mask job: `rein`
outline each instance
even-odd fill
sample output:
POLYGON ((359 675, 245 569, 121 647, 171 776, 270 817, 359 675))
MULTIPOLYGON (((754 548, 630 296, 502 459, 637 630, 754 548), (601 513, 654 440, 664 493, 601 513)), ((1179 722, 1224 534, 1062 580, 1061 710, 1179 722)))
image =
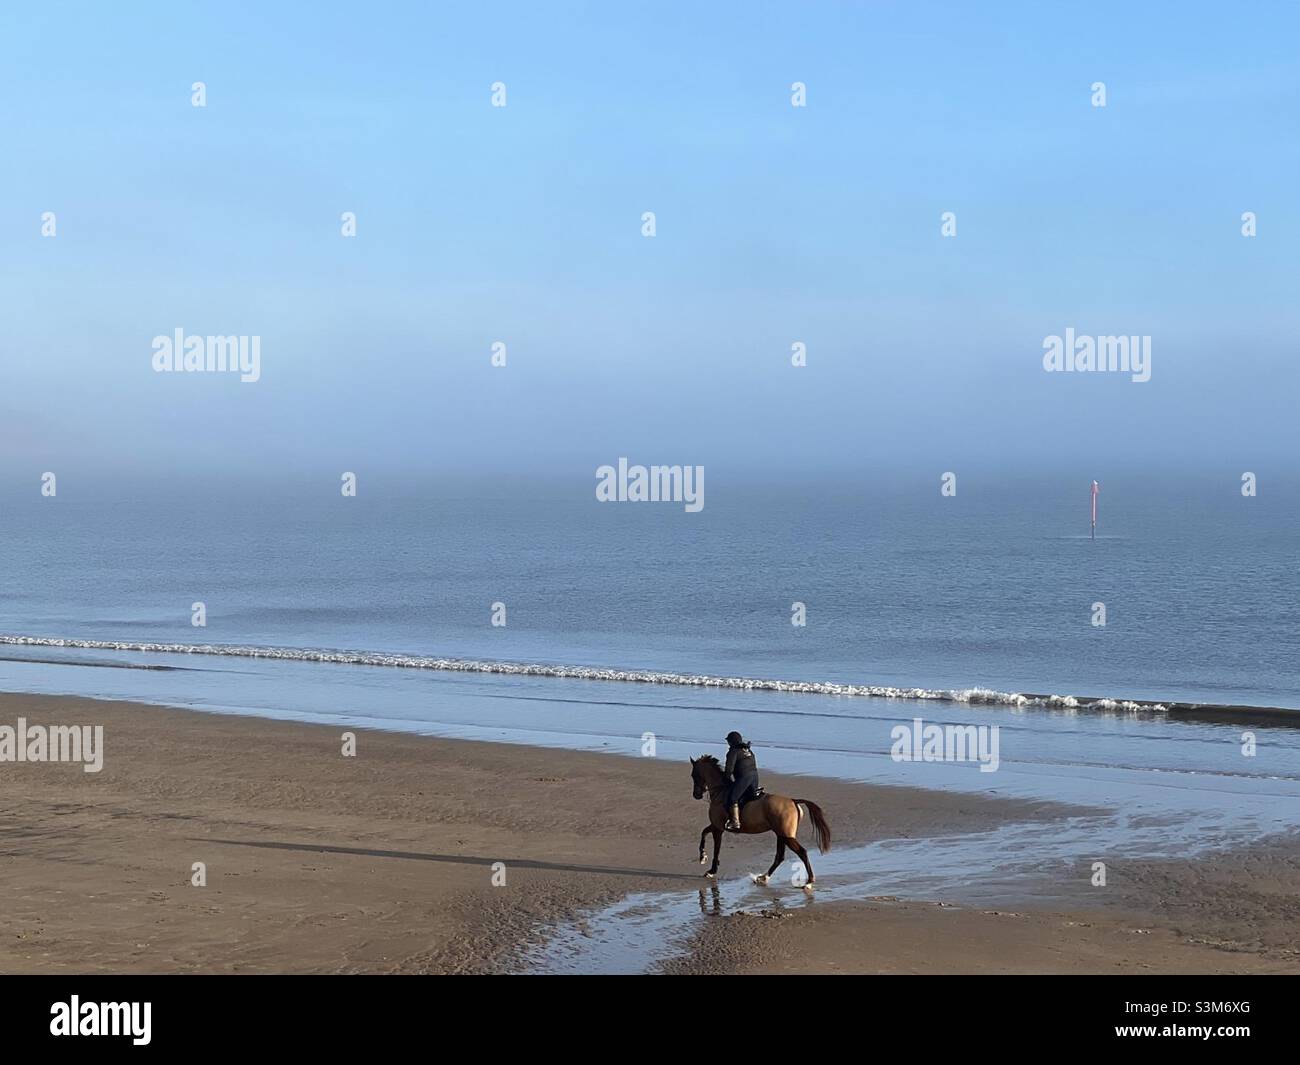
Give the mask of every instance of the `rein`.
POLYGON ((711 786, 704 785, 710 800, 713 801, 717 798, 717 792, 725 792, 730 785, 724 779, 711 786))

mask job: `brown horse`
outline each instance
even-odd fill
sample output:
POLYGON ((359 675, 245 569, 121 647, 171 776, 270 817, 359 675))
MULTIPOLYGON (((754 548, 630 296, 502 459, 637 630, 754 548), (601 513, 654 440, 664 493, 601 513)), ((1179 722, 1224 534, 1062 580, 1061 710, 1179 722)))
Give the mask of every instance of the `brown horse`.
POLYGON ((727 786, 724 772, 715 756, 704 755, 691 761, 694 799, 700 800, 707 790, 709 797, 709 824, 703 829, 700 839, 700 864, 706 864, 705 841, 710 831, 713 836, 713 862, 705 877, 714 878, 718 870, 721 839, 724 831, 738 831, 743 834, 773 832, 777 837, 777 851, 773 862, 767 873, 753 878, 759 883, 766 883, 784 859, 787 846, 802 860, 807 873, 806 889, 811 890, 815 877, 806 851, 797 838, 798 827, 806 809, 812 819, 819 852, 829 852, 831 841, 830 827, 820 806, 808 800, 793 799, 769 793, 744 805, 741 810, 741 827, 737 830, 724 828, 728 814, 723 802, 727 786))

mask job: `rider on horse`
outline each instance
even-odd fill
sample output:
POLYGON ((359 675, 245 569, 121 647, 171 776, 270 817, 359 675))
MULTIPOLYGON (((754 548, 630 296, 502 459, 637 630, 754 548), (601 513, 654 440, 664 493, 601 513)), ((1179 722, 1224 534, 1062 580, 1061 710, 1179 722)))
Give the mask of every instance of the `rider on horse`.
POLYGON ((740 805, 750 791, 758 789, 758 776, 756 760, 750 746, 739 732, 732 731, 726 738, 729 748, 725 766, 725 779, 729 786, 725 802, 731 816, 725 828, 739 830, 741 824, 740 805))

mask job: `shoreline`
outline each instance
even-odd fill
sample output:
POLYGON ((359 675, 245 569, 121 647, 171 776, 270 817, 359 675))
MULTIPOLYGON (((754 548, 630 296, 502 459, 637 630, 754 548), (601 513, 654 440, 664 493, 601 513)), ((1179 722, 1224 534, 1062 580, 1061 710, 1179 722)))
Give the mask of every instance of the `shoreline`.
POLYGON ((1113 892, 1097 908, 1066 910, 1036 905, 990 908, 884 898, 838 902, 793 913, 745 913, 699 926, 688 954, 658 967, 665 974, 793 975, 810 972, 865 975, 944 974, 973 975, 1039 974, 1254 975, 1300 974, 1300 832, 1264 840, 1255 847, 1189 860, 1137 861, 1114 867, 1113 892))
MULTIPOLYGON (((596 667, 336 649, 228 644, 191 644, 145 641, 120 641, 0 634, 0 646, 239 658, 492 675, 535 677, 778 693, 1017 708, 1036 708, 1111 714, 1119 713, 1215 724, 1253 723, 1300 728, 1300 708, 1260 705, 1102 696, 1076 696, 976 688, 952 689, 910 687, 701 674, 634 668, 596 667)), ((45 664, 112 667, 113 663, 97 663, 5 656, 9 661, 45 664)), ((116 668, 161 670, 194 668, 121 662, 116 668)))
MULTIPOLYGON (((92 720, 106 729, 104 770, 90 775, 74 764, 0 764, 0 863, 10 900, 0 924, 0 972, 379 972, 488 973, 533 971, 560 927, 585 927, 602 908, 647 891, 704 899, 696 851, 705 810, 692 800, 687 762, 539 748, 57 696, 0 694, 0 718, 52 723, 92 720), (356 737, 356 758, 341 755, 344 732, 356 737), (194 862, 204 862, 205 885, 193 884, 194 862)), ((657 968, 689 972, 802 971, 946 971, 962 961, 976 971, 1045 971, 1038 947, 1052 920, 1037 903, 1023 939, 993 934, 981 909, 941 902, 822 901, 788 886, 770 893, 782 919, 761 921, 750 910, 698 917, 689 929, 685 953, 657 968), (934 936, 949 937, 954 950, 917 951, 934 936)), ((1060 918, 1077 928, 1052 957, 1068 971, 1089 971, 1127 942, 1133 966, 1221 966, 1224 954, 1258 967, 1278 963, 1270 956, 1207 946, 1214 919, 1253 882, 1233 873, 1234 861, 1214 859, 1150 865, 1181 869, 1132 883, 1133 897, 1102 907, 1073 906, 1060 918), (1156 914, 1158 938, 1114 931, 1140 919, 1160 893, 1204 881, 1208 870, 1225 879, 1208 912, 1156 914)), ((832 819, 837 849, 884 839, 926 839, 1036 820, 1049 822, 1078 812, 1051 803, 764 773, 768 790, 816 798, 832 819)), ((724 837, 719 890, 724 901, 770 862, 773 839, 724 837)), ((1270 875, 1292 888, 1287 860, 1280 857, 1270 875)))

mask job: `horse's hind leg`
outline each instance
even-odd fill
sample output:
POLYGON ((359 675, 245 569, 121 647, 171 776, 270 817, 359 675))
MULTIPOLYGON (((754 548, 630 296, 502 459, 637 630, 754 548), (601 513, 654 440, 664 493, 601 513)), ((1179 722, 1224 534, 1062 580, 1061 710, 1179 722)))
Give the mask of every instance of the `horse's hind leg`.
POLYGON ((763 884, 767 883, 771 876, 777 869, 784 859, 786 851, 786 844, 784 839, 778 833, 777 840, 777 848, 774 860, 766 873, 760 876, 755 878, 758 883, 763 884))
POLYGON ((815 879, 812 868, 806 849, 803 847, 795 836, 787 836, 785 841, 790 848, 802 861, 807 873, 807 878, 806 887, 811 887, 815 879))

